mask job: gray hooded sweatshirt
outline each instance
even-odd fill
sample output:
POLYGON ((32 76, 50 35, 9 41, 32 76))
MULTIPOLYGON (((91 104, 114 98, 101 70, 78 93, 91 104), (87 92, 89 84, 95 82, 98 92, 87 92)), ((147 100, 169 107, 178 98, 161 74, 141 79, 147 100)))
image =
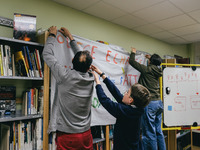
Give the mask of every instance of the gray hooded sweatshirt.
MULTIPOLYGON (((59 131, 67 133, 79 133, 84 132, 90 129, 91 115, 91 106, 93 90, 94 78, 92 74, 88 72, 84 73, 74 70, 75 69, 66 68, 62 65, 58 63, 56 58, 53 53, 56 49, 55 42, 56 38, 52 37, 48 37, 48 38, 44 47, 43 52, 43 58, 46 63, 50 68, 52 73, 55 78, 58 85, 58 109, 56 121, 56 130, 59 131)), ((73 39, 70 43, 71 47, 75 53, 79 50, 78 46, 74 40, 73 39)))

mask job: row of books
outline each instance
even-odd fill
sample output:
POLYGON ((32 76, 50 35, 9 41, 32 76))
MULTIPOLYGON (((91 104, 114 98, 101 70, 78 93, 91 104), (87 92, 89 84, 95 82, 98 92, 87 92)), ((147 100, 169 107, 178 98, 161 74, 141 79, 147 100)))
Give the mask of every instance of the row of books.
MULTIPOLYGON (((91 127, 91 131, 93 138, 93 149, 96 150, 104 150, 105 146, 105 142, 106 138, 105 140, 106 134, 105 136, 106 132, 106 126, 93 126, 91 127)), ((112 136, 113 138, 114 125, 109 125, 109 129, 110 145, 110 150, 114 149, 113 148, 113 140, 112 136)))
POLYGON ((43 71, 42 64, 40 56, 39 50, 35 49, 30 50, 28 46, 26 46, 18 47, 16 52, 13 52, 13 51, 9 45, 0 45, 0 75, 3 76, 18 76, 37 77, 43 77, 43 71))
POLYGON ((31 88, 24 92, 23 96, 22 105, 22 114, 25 115, 36 114, 40 113, 38 114, 43 114, 43 89, 44 89, 42 85, 40 88, 31 88))
POLYGON ((30 121, 22 122, 23 121, 17 122, 13 122, 9 124, 0 124, 0 149, 3 150, 26 150, 24 149, 30 150, 34 149, 38 150, 42 150, 43 146, 43 126, 43 122, 42 118, 32 121, 30 121))
MULTIPOLYGON (((22 100, 21 104, 22 106, 20 111, 22 115, 38 114, 43 114, 43 91, 44 87, 42 86, 38 88, 31 88, 24 91, 22 100)), ((8 115, 15 115, 16 111, 16 87, 14 86, 0 86, 0 114, 1 116, 8 115)))
POLYGON ((105 148, 104 149, 105 145, 104 147, 105 143, 106 142, 101 142, 103 141, 93 144, 93 150, 104 150, 105 148))
MULTIPOLYGON (((105 142, 102 141, 94 144, 93 145, 93 150, 104 150, 105 148, 105 142)), ((113 150, 113 140, 110 140, 109 142, 110 146, 109 144, 110 150, 113 150)))

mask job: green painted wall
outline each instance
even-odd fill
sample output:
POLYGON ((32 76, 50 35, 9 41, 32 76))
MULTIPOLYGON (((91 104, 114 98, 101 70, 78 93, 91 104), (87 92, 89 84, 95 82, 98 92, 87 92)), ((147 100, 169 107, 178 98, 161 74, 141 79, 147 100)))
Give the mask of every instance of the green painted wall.
MULTIPOLYGON (((164 55, 174 55, 174 54, 185 57, 189 57, 190 55, 189 49, 190 47, 186 45, 171 45, 164 42, 160 41, 139 33, 109 22, 99 18, 89 15, 68 7, 60 5, 61 4, 56 3, 51 0, 0 0, 0 16, 8 18, 13 19, 13 13, 21 13, 33 15, 37 15, 37 29, 41 28, 44 29, 48 29, 51 25, 55 25, 59 28, 63 26, 69 29, 71 33, 92 40, 100 40, 108 42, 113 44, 118 45, 124 48, 128 51, 130 51, 130 47, 134 47, 139 50, 148 52, 149 53, 158 53, 161 57, 164 55)), ((0 36, 4 37, 8 37, 12 38, 13 29, 8 27, 0 26, 0 36)))

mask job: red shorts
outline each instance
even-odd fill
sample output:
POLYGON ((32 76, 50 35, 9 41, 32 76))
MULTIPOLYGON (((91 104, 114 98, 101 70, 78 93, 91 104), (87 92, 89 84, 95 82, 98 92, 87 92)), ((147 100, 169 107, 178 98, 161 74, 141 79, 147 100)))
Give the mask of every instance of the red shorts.
POLYGON ((91 130, 87 130, 89 131, 86 131, 82 133, 77 133, 73 134, 61 132, 57 131, 56 134, 56 139, 55 139, 57 147, 57 150, 93 150, 93 140, 91 132, 91 130))

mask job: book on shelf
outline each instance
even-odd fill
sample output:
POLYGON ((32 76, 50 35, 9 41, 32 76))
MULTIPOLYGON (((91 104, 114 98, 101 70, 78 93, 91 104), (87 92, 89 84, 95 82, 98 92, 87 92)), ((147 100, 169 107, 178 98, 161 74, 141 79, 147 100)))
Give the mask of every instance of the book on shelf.
POLYGON ((6 54, 5 59, 5 68, 6 72, 5 76, 12 76, 12 64, 11 51, 10 46, 6 45, 4 45, 5 49, 5 56, 6 54))
POLYGON ((0 124, 0 149, 3 150, 22 150, 26 149, 28 150, 33 149, 42 150, 43 146, 42 131, 43 125, 42 118, 41 118, 34 121, 24 121, 12 122, 8 124, 0 124))
POLYGON ((36 16, 32 15, 22 14, 18 13, 14 13, 14 26, 13 37, 16 39, 18 39, 26 41, 31 41, 35 42, 36 40, 36 16))
POLYGON ((41 62, 39 50, 35 49, 35 55, 37 66, 39 73, 40 77, 43 77, 42 67, 42 63, 41 62))
POLYGON ((3 67, 3 50, 1 44, 0 47, 0 73, 1 71, 0 75, 3 76, 4 76, 3 67))
POLYGON ((19 75, 22 76, 24 76, 29 77, 29 73, 28 69, 26 65, 25 59, 22 53, 22 51, 18 51, 16 52, 15 53, 15 58, 16 70, 17 70, 19 75))
POLYGON ((3 70, 2 71, 4 77, 6 73, 5 66, 5 49, 3 45, 0 45, 1 46, 1 50, 2 62, 2 68, 3 70))
POLYGON ((24 91, 23 95, 22 106, 22 114, 25 115, 36 114, 40 113, 38 114, 43 114, 43 85, 42 87, 27 89, 28 90, 24 91))
POLYGON ((93 149, 96 150, 104 150, 104 143, 103 142, 99 142, 94 144, 93 145, 93 149))
POLYGON ((13 71, 12 66, 12 55, 10 46, 8 46, 8 76, 12 76, 13 74, 13 72, 12 69, 13 71))
POLYGON ((35 53, 30 53, 30 56, 33 68, 34 76, 36 77, 40 77, 38 69, 36 64, 36 60, 34 54, 35 53))
POLYGON ((31 72, 30 66, 28 60, 28 58, 25 46, 22 47, 22 52, 24 59, 28 72, 29 76, 32 77, 31 72))
POLYGON ((22 115, 27 115, 28 113, 28 92, 25 91, 23 94, 23 98, 22 102, 23 100, 22 105, 22 115))
POLYGON ((23 114, 22 113, 22 102, 23 102, 21 97, 16 97, 16 113, 14 114, 19 115, 23 114))
POLYGON ((0 56, 1 56, 0 60, 0 64, 1 70, 0 68, 1 76, 12 76, 12 62, 11 51, 10 46, 6 45, 1 45, 0 48, 1 49, 0 56))
POLYGON ((0 111, 1 115, 6 115, 15 114, 16 110, 16 87, 14 86, 0 86, 0 111))
POLYGON ((32 77, 34 77, 33 67, 30 55, 30 50, 29 52, 28 46, 23 47, 26 49, 26 55, 27 53, 26 57, 28 58, 29 70, 29 75, 32 77))
POLYGON ((9 150, 9 146, 10 136, 10 126, 5 124, 0 124, 0 150, 9 150))
POLYGON ((16 73, 15 68, 16 70, 15 66, 15 63, 14 54, 10 54, 12 55, 12 75, 15 76, 16 76, 15 71, 16 73))

